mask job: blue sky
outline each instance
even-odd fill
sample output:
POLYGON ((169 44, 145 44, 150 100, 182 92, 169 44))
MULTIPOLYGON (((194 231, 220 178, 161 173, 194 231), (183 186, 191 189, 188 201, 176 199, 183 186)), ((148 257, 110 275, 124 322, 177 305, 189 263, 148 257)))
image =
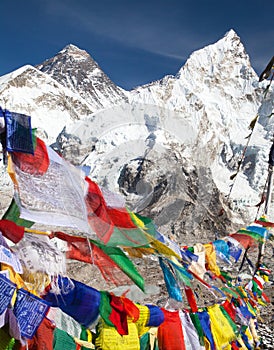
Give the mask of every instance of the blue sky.
POLYGON ((176 74, 193 51, 215 42, 224 36, 227 31, 233 28, 240 37, 251 60, 252 66, 259 75, 274 54, 274 0, 257 1, 233 0, 229 1, 201 0, 88 0, 0 0, 1 28, 0 76, 10 72, 26 64, 36 65, 53 56, 69 43, 87 51, 113 81, 122 88, 129 89, 159 79, 168 74, 176 74))

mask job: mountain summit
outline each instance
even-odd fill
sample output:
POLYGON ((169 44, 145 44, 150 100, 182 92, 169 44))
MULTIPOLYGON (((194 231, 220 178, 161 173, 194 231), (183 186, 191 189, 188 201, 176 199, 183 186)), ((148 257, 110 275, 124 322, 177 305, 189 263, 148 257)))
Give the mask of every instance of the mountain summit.
POLYGON ((126 92, 121 88, 117 87, 101 69, 98 65, 85 50, 80 49, 76 46, 71 44, 68 45, 53 57, 36 66, 36 68, 47 74, 64 86, 77 93, 88 103, 91 105, 94 110, 97 110, 108 107, 119 102, 126 101, 127 99, 126 92))

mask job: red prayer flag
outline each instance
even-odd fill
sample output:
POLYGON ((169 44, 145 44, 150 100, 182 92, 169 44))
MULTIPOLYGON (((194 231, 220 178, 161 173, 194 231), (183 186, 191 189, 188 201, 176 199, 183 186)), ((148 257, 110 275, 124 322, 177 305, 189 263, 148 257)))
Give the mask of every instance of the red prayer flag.
POLYGON ((230 238, 231 237, 235 239, 246 249, 250 247, 253 247, 257 245, 254 239, 250 236, 245 234, 235 233, 234 234, 230 234, 230 238))
POLYGON ((10 240, 14 243, 16 244, 17 243, 24 237, 24 228, 23 226, 19 226, 13 222, 8 220, 3 220, 0 220, 0 231, 2 232, 3 236, 10 240))
POLYGON ((133 222, 130 215, 125 208, 118 208, 120 209, 112 208, 108 207, 107 210, 108 215, 112 221, 115 226, 118 227, 123 228, 132 229, 136 228, 136 226, 133 222))
POLYGON ((54 232, 54 237, 56 237, 67 242, 68 248, 66 255, 67 259, 72 259, 96 265, 99 269, 101 273, 103 278, 107 281, 112 283, 117 286, 125 284, 132 284, 129 278, 113 260, 105 253, 101 249, 91 242, 88 242, 86 238, 82 237, 71 236, 66 234, 62 232, 54 232))
POLYGON ((31 174, 42 175, 46 172, 48 168, 50 163, 46 145, 45 144, 41 139, 37 137, 36 140, 36 147, 34 153, 34 155, 20 152, 13 152, 11 153, 12 157, 12 160, 18 168, 24 172, 31 174))
POLYGON ((86 176, 86 180, 88 184, 88 192, 85 198, 86 205, 87 209, 88 219, 89 224, 92 228, 101 241, 102 241, 106 244, 109 240, 112 234, 114 229, 114 225, 109 216, 107 210, 107 206, 100 189, 98 185, 87 177, 86 176))
POLYGON ((187 286, 185 286, 185 293, 190 307, 192 312, 194 313, 199 311, 198 310, 198 309, 195 297, 193 292, 192 289, 187 286))

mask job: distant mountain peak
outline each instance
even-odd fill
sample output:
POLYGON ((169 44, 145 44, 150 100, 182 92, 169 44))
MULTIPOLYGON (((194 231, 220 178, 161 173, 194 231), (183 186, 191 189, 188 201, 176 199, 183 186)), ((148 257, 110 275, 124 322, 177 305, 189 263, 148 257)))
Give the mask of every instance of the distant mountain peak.
POLYGON ((84 60, 88 59, 92 60, 91 56, 85 51, 86 50, 81 49, 75 45, 71 44, 70 44, 66 46, 55 56, 62 55, 67 55, 71 56, 76 59, 84 60))
POLYGON ((234 29, 229 29, 231 30, 227 31, 224 37, 230 39, 236 38, 240 39, 240 38, 234 29))
POLYGON ((114 84, 110 79, 103 71, 97 63, 88 53, 87 51, 83 50, 72 44, 66 46, 53 57, 36 66, 36 68, 50 76, 62 85, 68 88, 75 93, 79 94, 91 106, 94 111, 109 107, 119 102, 127 100, 126 92, 114 84))
MULTIPOLYGON (((195 73, 196 79, 200 79, 201 83, 206 79, 216 78, 224 81, 232 79, 234 77, 236 82, 239 76, 244 77, 247 73, 248 77, 250 74, 256 77, 256 73, 252 69, 249 57, 240 38, 234 30, 230 29, 223 37, 216 42, 193 52, 188 59, 183 67, 179 71, 177 75, 179 79, 185 76, 187 71, 192 74, 193 80, 195 73)), ((216 83, 215 79, 213 83, 216 83)))

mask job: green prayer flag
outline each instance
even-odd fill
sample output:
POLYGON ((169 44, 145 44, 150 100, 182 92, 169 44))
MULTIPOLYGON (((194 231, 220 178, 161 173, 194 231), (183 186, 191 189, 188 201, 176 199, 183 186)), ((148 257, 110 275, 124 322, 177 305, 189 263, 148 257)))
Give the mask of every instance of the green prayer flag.
POLYGON ((18 225, 19 226, 21 226, 29 228, 34 224, 34 222, 23 219, 20 218, 20 212, 19 208, 16 203, 14 199, 15 198, 13 198, 7 210, 3 216, 2 219, 11 221, 18 225))
POLYGON ((91 242, 97 246, 114 261, 129 278, 143 291, 144 291, 144 279, 139 273, 133 263, 126 255, 122 250, 121 248, 117 247, 107 246, 97 241, 91 240, 91 242))
POLYGON ((204 340, 204 335, 203 331, 198 315, 195 313, 191 313, 188 315, 190 315, 192 322, 197 332, 199 339, 200 345, 203 346, 205 345, 204 340))
MULTIPOLYGON (((140 220, 144 223, 146 230, 147 233, 155 238, 156 238, 157 232, 156 227, 154 221, 150 218, 143 216, 139 215, 141 214, 134 213, 137 217, 140 220)), ((132 220, 135 224, 134 216, 131 215, 132 220)))
POLYGON ((251 231, 246 229, 241 229, 236 232, 239 233, 245 234, 260 242, 263 242, 263 237, 259 234, 256 232, 251 231))
POLYGON ((3 328, 1 328, 0 331, 0 350, 5 350, 10 348, 11 343, 14 343, 14 339, 10 337, 9 333, 3 328))
POLYGON ((176 277, 178 280, 182 282, 186 285, 190 287, 191 287, 191 282, 189 281, 193 280, 193 276, 188 273, 183 266, 180 266, 174 263, 170 260, 168 260, 169 262, 172 266, 175 272, 176 277))
POLYGON ((55 328, 54 331, 54 337, 53 346, 54 350, 74 350, 76 349, 76 345, 73 338, 67 333, 61 329, 55 328))
POLYGON ((220 289, 225 292, 226 292, 231 295, 235 298, 237 299, 239 298, 239 294, 231 289, 232 288, 222 287, 220 289))
POLYGON ((107 246, 114 247, 120 246, 129 247, 136 247, 147 246, 149 242, 149 241, 146 235, 141 228, 138 227, 129 229, 128 228, 116 227, 114 225, 113 231, 109 240, 107 243, 107 246))
POLYGON ((140 350, 150 350, 150 341, 149 334, 148 332, 144 334, 140 337, 140 350))
POLYGON ((113 323, 110 321, 109 317, 112 311, 112 308, 110 304, 109 292, 105 291, 100 291, 101 299, 100 297, 99 313, 102 318, 107 325, 113 327, 115 327, 113 323))

